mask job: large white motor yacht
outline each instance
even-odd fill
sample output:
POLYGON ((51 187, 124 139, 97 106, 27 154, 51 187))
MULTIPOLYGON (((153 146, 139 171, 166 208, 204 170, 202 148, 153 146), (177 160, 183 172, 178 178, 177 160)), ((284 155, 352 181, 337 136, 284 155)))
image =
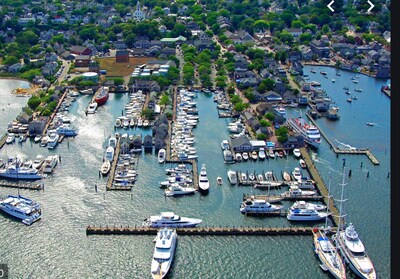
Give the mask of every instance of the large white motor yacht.
POLYGON ((179 228, 188 227, 194 227, 201 223, 202 221, 201 219, 185 217, 182 217, 178 215, 173 212, 162 212, 158 215, 153 215, 152 217, 151 215, 149 219, 145 219, 145 225, 156 228, 163 227, 179 228))
POLYGON ((210 184, 209 180, 207 176, 206 168, 205 164, 202 164, 202 165, 199 178, 199 189, 204 191, 208 191, 210 186, 210 184))
POLYGON ((352 271, 357 275, 362 278, 369 279, 377 278, 375 269, 373 264, 371 260, 367 254, 365 248, 356 231, 352 223, 348 223, 350 224, 343 230, 339 232, 339 238, 336 234, 331 237, 337 244, 339 250, 343 257, 345 262, 349 265, 352 271))
POLYGON ((168 228, 163 228, 158 231, 151 265, 151 274, 153 279, 161 279, 165 277, 169 270, 172 264, 175 252, 177 241, 177 235, 176 230, 168 228))
POLYGON ((275 205, 271 204, 264 199, 254 199, 252 196, 241 203, 240 210, 241 213, 248 214, 259 214, 275 212, 278 212, 284 207, 280 205, 275 205))

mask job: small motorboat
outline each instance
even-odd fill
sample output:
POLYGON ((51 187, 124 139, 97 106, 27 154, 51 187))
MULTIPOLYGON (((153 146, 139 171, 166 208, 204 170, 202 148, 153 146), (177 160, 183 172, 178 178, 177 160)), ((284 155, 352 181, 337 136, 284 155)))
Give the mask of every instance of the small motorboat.
POLYGON ((351 103, 352 102, 352 98, 348 98, 346 101, 351 103))
POLYGON ((374 123, 370 122, 367 122, 366 125, 370 126, 374 126, 374 123))
POLYGON ((223 183, 223 181, 221 177, 219 175, 217 178, 217 183, 218 185, 222 185, 223 183))
POLYGON ((243 152, 242 155, 242 159, 246 161, 248 160, 249 156, 247 152, 243 152))
POLYGON ((300 158, 299 163, 302 168, 306 168, 306 164, 304 160, 302 158, 301 160, 300 158))

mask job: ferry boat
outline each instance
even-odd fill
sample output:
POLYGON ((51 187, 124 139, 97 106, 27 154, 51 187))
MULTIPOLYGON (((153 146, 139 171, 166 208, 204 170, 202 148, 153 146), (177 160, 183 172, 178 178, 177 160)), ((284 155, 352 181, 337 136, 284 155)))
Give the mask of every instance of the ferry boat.
POLYGON ((22 223, 26 225, 30 225, 32 224, 41 218, 41 206, 37 203, 30 199, 23 197, 20 195, 18 196, 8 195, 8 197, 0 201, 0 209, 6 213, 19 219, 21 219, 22 223))
POLYGON ((47 156, 43 164, 43 172, 46 173, 51 173, 57 164, 58 162, 58 155, 49 155, 51 156, 47 156))
POLYGON ((104 105, 107 100, 108 100, 109 94, 109 88, 105 86, 103 86, 99 89, 94 101, 98 104, 98 106, 104 105))
POLYGON ((320 132, 317 127, 311 124, 308 124, 303 118, 299 117, 300 118, 289 118, 287 121, 288 125, 293 128, 294 131, 302 135, 304 139, 305 142, 318 149, 321 142, 321 139, 320 132))
POLYGON ((0 169, 0 177, 12 179, 33 180, 38 180, 42 178, 42 176, 38 171, 38 170, 33 168, 21 167, 17 165, 13 164, 9 164, 6 168, 2 169, 0 169))
POLYGON ((155 239, 156 240, 151 266, 151 274, 153 279, 160 279, 164 278, 167 274, 172 264, 174 257, 176 247, 177 239, 177 235, 176 230, 168 228, 163 228, 159 230, 155 239))
POLYGON ((198 186, 199 184, 199 189, 203 191, 208 191, 210 186, 210 184, 209 180, 207 176, 206 168, 205 164, 202 164, 201 170, 200 172, 198 186))
POLYGON ((241 213, 246 214, 259 214, 275 212, 279 212, 283 207, 284 206, 278 205, 273 205, 268 202, 264 199, 255 199, 254 197, 250 197, 241 203, 240 210, 241 213))
POLYGON ((370 258, 366 253, 365 248, 356 231, 352 223, 348 223, 350 224, 343 230, 339 231, 338 235, 336 234, 332 236, 333 241, 337 244, 339 251, 343 257, 346 264, 348 264, 353 272, 360 277, 366 279, 373 278, 377 278, 375 269, 373 264, 370 258))
POLYGON ((321 262, 323 268, 328 271, 332 274, 334 278, 341 279, 346 279, 346 270, 341 258, 337 249, 333 244, 331 240, 326 236, 324 231, 314 228, 313 231, 314 250, 316 254, 321 262))
POLYGON ((233 185, 237 184, 237 176, 236 172, 232 170, 228 170, 227 174, 229 182, 233 185))
POLYGON ((203 222, 202 221, 201 219, 185 217, 181 217, 181 216, 176 214, 173 212, 162 212, 158 215, 154 215, 149 218, 144 220, 144 224, 145 226, 149 226, 155 228, 167 227, 172 228, 183 228, 194 227, 203 222))

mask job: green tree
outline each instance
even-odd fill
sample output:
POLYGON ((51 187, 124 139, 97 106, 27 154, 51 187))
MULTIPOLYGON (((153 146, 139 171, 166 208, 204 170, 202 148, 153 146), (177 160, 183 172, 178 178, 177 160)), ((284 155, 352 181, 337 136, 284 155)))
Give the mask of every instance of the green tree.
POLYGON ((164 106, 170 103, 169 96, 168 94, 163 94, 160 100, 160 105, 163 106, 164 106))
POLYGON ((36 96, 32 96, 28 101, 28 103, 27 103, 29 107, 33 110, 34 110, 40 105, 41 101, 41 99, 40 98, 36 96))
POLYGON ((19 62, 19 59, 17 57, 10 55, 11 56, 7 56, 3 61, 3 65, 4 64, 9 66, 15 64, 19 62))
POLYGON ((275 119, 275 115, 271 112, 269 112, 265 114, 265 118, 269 120, 269 121, 273 121, 275 119))
POLYGON ((257 133, 256 137, 258 141, 259 140, 266 140, 268 138, 267 135, 266 135, 263 133, 257 133))

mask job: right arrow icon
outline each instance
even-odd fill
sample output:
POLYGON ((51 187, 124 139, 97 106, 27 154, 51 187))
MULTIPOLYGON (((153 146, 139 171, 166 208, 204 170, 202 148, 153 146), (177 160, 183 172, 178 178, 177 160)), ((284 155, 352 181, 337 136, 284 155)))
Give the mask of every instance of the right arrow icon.
POLYGON ((374 5, 370 0, 366 1, 368 2, 369 5, 370 3, 370 7, 367 11, 369 14, 374 7, 374 5))

